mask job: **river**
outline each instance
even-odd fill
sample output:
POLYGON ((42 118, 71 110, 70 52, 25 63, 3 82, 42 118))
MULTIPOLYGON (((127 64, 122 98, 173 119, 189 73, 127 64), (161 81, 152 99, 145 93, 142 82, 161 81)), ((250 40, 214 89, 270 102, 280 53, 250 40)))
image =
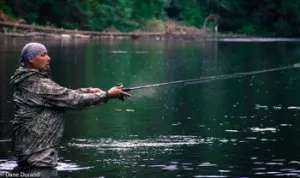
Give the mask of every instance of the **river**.
MULTIPOLYGON (((111 100, 105 105, 92 107, 81 110, 67 112, 64 136, 59 149, 59 163, 57 170, 57 177, 203 177, 249 177, 300 176, 300 161, 298 136, 300 124, 300 77, 298 68, 284 70, 215 81, 192 85, 176 85, 131 91, 132 96, 124 101, 111 100)), ((63 86, 76 89, 82 87, 98 87, 105 90, 120 83, 128 87, 202 77, 255 71, 292 65, 299 62, 300 50, 300 41, 287 39, 271 39, 203 41, 197 41, 113 40, 56 40, 32 39, 46 45, 51 56, 52 79, 63 86)), ((0 175, 10 172, 16 164, 10 150, 11 121, 13 117, 13 107, 12 98, 13 88, 9 86, 9 78, 17 67, 21 49, 30 39, 9 38, 0 36, 0 63, 0 175)))

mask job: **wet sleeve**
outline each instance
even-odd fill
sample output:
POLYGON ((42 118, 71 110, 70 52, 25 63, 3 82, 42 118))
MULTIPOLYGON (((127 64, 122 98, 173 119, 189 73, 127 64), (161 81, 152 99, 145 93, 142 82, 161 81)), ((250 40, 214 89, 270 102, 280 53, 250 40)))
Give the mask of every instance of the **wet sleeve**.
POLYGON ((81 88, 74 90, 79 93, 89 93, 89 92, 91 88, 81 88))
POLYGON ((107 92, 103 91, 95 93, 92 93, 78 92, 78 90, 74 90, 67 88, 61 86, 49 79, 41 79, 41 81, 36 83, 36 91, 43 99, 44 104, 48 106, 58 107, 63 108, 78 109, 83 108, 89 106, 101 104, 106 103, 108 99, 108 95, 107 92))

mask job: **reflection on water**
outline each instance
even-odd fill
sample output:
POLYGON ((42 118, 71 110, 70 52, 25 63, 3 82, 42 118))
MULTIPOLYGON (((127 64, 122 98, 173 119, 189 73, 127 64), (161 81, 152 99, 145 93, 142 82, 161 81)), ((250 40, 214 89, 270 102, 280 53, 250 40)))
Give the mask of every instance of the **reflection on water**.
MULTIPOLYGON (((187 86, 174 86, 132 91, 133 96, 124 101, 110 101, 105 105, 67 113, 64 137, 59 148, 60 161, 57 168, 59 177, 193 177, 300 177, 299 133, 300 97, 299 91, 300 85, 299 69, 287 70, 254 75, 248 72, 288 66, 299 62, 299 39, 245 39, 223 39, 219 41, 190 42, 184 41, 109 41, 50 41, 46 45, 49 49, 54 80, 63 86, 72 88, 87 87, 99 87, 105 90, 121 82, 126 87, 196 78, 203 76, 217 76, 238 73, 246 73, 250 75, 187 86)), ((0 79, 2 84, 0 88, 0 171, 5 172, 10 171, 16 166, 10 151, 10 143, 12 111, 12 90, 8 85, 9 78, 16 68, 20 50, 29 39, 6 38, 0 37, 1 48, 0 53, 0 79)))
POLYGON ((300 40, 300 38, 258 38, 254 37, 250 38, 248 37, 246 38, 225 38, 219 39, 219 41, 234 42, 299 42, 300 40))

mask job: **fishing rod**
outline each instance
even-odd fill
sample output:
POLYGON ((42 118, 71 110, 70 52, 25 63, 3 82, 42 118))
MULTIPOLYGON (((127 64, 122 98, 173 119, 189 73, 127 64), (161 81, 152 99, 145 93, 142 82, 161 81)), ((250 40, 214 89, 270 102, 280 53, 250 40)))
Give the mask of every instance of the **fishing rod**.
POLYGON ((300 63, 294 63, 296 64, 286 66, 268 69, 254 71, 248 72, 242 72, 238 73, 228 74, 213 76, 203 77, 191 79, 174 81, 147 85, 131 87, 127 88, 123 88, 122 90, 127 92, 130 91, 148 88, 160 87, 163 86, 179 84, 183 84, 184 86, 189 85, 202 83, 217 80, 221 80, 233 78, 236 78, 244 76, 260 74, 270 72, 272 72, 284 70, 296 68, 298 68, 300 67, 300 63))

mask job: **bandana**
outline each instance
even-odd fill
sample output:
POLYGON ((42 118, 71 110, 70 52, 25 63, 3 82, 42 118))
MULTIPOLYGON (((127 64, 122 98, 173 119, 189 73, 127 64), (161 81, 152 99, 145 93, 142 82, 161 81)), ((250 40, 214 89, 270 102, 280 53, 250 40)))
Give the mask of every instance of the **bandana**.
POLYGON ((47 52, 47 51, 46 47, 42 44, 41 43, 31 42, 33 43, 29 43, 24 46, 21 53, 21 56, 19 60, 21 66, 24 66, 24 63, 30 60, 42 52, 47 52))

